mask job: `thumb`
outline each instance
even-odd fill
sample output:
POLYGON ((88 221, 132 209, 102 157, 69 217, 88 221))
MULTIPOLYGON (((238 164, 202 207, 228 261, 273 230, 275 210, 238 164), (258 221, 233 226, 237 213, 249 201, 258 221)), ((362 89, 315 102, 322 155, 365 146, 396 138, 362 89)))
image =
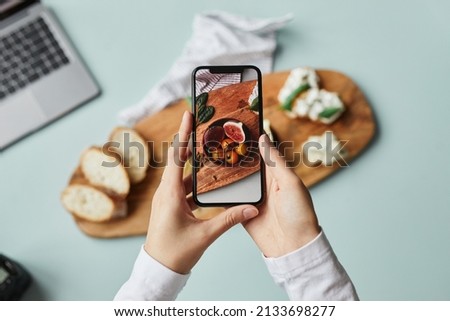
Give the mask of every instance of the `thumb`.
POLYGON ((213 240, 216 239, 233 226, 246 221, 258 215, 258 210, 256 207, 249 205, 242 205, 238 206, 235 206, 227 209, 218 215, 211 219, 205 222, 208 230, 211 234, 213 240))
POLYGON ((277 149, 272 143, 266 134, 260 136, 259 143, 259 147, 260 153, 266 165, 266 168, 272 177, 277 179, 283 183, 292 180, 293 177, 297 177, 295 173, 288 167, 286 162, 284 158, 277 149))

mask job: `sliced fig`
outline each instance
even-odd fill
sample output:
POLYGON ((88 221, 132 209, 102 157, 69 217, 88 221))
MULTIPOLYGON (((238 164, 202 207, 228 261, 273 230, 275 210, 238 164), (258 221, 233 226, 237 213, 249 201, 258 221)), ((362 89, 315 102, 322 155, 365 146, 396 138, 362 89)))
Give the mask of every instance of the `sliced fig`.
POLYGON ((225 123, 224 122, 223 128, 226 136, 233 140, 235 142, 240 144, 241 143, 245 142, 245 133, 243 127, 243 123, 241 122, 229 121, 225 123))

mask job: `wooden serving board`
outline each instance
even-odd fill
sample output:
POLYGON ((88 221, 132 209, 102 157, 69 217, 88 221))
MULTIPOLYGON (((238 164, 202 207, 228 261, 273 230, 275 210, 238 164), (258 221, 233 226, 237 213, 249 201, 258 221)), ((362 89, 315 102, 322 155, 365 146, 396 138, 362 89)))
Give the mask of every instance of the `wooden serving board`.
MULTIPOLYGON (((371 108, 357 85, 347 76, 339 72, 327 70, 316 70, 320 80, 320 87, 338 93, 345 105, 347 110, 333 125, 327 125, 311 121, 307 119, 290 119, 279 108, 277 96, 290 71, 286 71, 263 75, 262 85, 263 93, 264 118, 269 119, 271 123, 271 128, 279 142, 293 142, 288 144, 281 144, 280 150, 294 167, 295 172, 304 182, 309 187, 319 182, 341 168, 338 164, 330 167, 308 167, 300 163, 300 155, 301 145, 312 135, 321 135, 327 130, 331 130, 340 140, 348 141, 345 147, 348 153, 345 159, 347 163, 364 150, 373 137, 376 127, 371 108)), ((146 234, 153 195, 160 182, 164 164, 167 148, 178 129, 183 112, 191 108, 184 99, 174 103, 161 111, 140 121, 134 128, 149 142, 152 161, 146 179, 139 184, 132 187, 128 199, 129 215, 125 218, 105 223, 96 223, 75 219, 81 230, 91 236, 103 238, 121 237, 146 234)), ((203 208, 196 210, 195 215, 201 218, 207 218, 213 216, 223 209, 216 208, 203 208)))

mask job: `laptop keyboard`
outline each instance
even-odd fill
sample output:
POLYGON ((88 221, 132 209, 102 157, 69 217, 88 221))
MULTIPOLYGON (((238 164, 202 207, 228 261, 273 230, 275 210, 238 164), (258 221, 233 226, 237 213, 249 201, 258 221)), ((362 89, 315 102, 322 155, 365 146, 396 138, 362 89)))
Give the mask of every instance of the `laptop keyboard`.
POLYGON ((69 60, 48 27, 43 18, 39 17, 6 36, 0 37, 0 100, 66 64, 69 63, 69 60))

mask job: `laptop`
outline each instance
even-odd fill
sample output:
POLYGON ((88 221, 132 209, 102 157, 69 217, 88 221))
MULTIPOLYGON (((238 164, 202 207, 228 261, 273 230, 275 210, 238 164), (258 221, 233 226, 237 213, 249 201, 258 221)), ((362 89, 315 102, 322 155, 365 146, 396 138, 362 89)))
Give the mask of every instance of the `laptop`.
POLYGON ((14 142, 67 113, 69 111, 95 97, 100 93, 99 89, 52 13, 37 0, 18 1, 14 0, 0 0, 0 151, 14 142))

